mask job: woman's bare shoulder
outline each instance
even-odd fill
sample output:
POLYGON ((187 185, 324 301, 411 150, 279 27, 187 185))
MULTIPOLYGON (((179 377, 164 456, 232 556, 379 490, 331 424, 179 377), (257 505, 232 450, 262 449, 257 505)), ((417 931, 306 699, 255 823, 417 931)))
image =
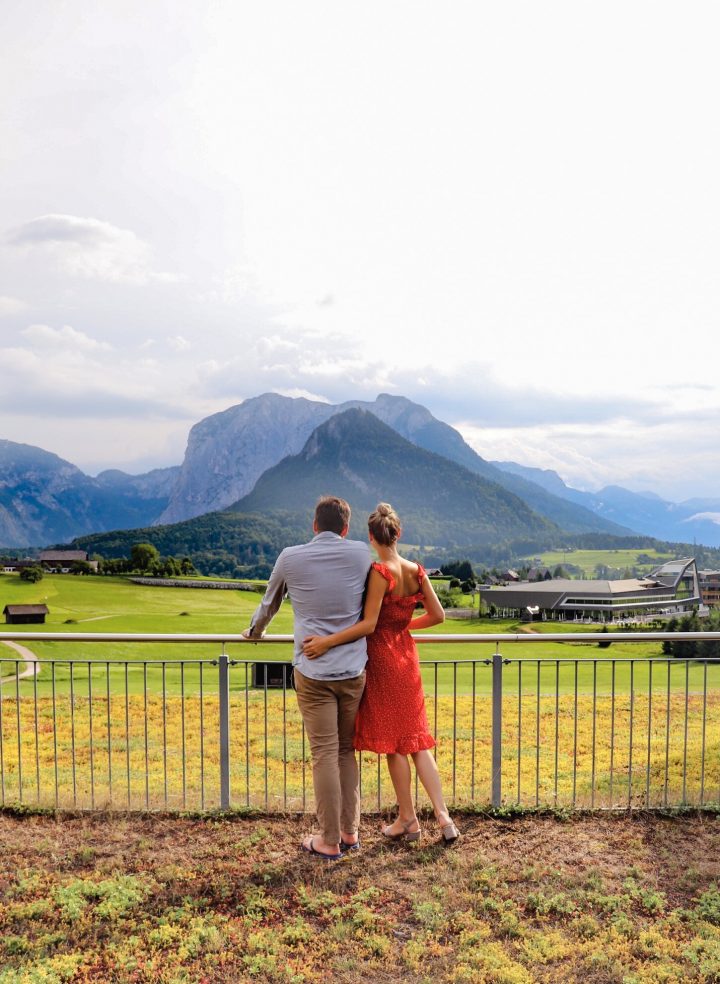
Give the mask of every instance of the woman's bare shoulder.
POLYGON ((418 564, 400 557, 403 584, 406 589, 406 593, 412 593, 418 590, 419 579, 418 576, 418 564))

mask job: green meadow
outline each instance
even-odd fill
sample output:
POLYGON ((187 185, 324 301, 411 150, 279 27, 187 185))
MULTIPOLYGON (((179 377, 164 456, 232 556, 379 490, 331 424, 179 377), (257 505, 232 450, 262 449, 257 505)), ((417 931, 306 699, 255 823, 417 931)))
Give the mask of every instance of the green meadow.
POLYGON ((592 579, 595 575, 596 565, 602 565, 622 571, 635 567, 644 575, 656 567, 674 558, 675 554, 658 552, 655 548, 633 549, 624 549, 547 551, 539 555, 542 565, 553 569, 557 566, 574 565, 582 569, 583 577, 592 579), (644 558, 652 558, 650 562, 644 558))
MULTIPOLYGON (((616 802, 619 796, 650 803, 671 792, 670 802, 685 800, 684 775, 691 776, 693 799, 702 799, 703 782, 714 796, 720 782, 715 738, 720 726, 720 667, 665 660, 658 642, 613 642, 609 649, 580 641, 530 641, 548 631, 567 636, 575 626, 522 625, 508 620, 452 619, 429 632, 449 639, 420 645, 430 725, 438 740, 438 766, 453 800, 473 802, 490 788, 492 657, 497 644, 450 642, 449 636, 516 634, 520 641, 502 643, 503 670, 503 794, 512 802, 616 802)), ((0 712, 0 793, 4 801, 61 802, 75 806, 110 804, 204 808, 218 801, 218 659, 223 643, 28 641, 28 648, 44 663, 38 676, 17 681, 15 653, 2 644, 0 712)), ((50 576, 33 586, 7 575, 0 580, 1 602, 46 602, 51 612, 44 629, 51 632, 237 635, 246 627, 259 600, 259 592, 141 586, 120 578, 50 576)), ((224 646, 230 660, 231 774, 233 802, 266 807, 304 805, 310 781, 306 748, 295 698, 284 690, 252 687, 252 662, 291 659, 289 644, 235 642, 224 646)), ((364 802, 378 804, 392 797, 387 778, 370 755, 363 786, 364 802)), ((271 627, 275 634, 292 633, 292 609, 285 603, 271 627)), ((11 627, 19 639, 39 626, 11 627)))
MULTIPOLYGON (((53 632, 128 633, 239 634, 248 624, 261 592, 157 587, 135 584, 125 579, 50 575, 37 584, 27 584, 14 574, 0 578, 0 607, 14 603, 46 603, 50 611, 44 628, 53 632)), ((576 684, 580 693, 626 692, 632 687, 648 692, 650 664, 635 664, 631 671, 630 659, 662 659, 653 668, 653 691, 661 692, 668 687, 668 670, 659 643, 613 642, 611 648, 599 649, 596 643, 521 642, 501 644, 502 656, 514 662, 505 671, 506 686, 510 692, 536 693, 538 685, 538 660, 543 660, 539 676, 540 692, 574 693, 576 684)), ((123 666, 111 665, 109 672, 113 692, 128 687, 130 693, 162 688, 163 680, 169 693, 180 691, 180 674, 175 666, 162 670, 157 661, 214 660, 224 651, 220 643, 48 642, 33 640, 28 646, 38 659, 93 661, 96 690, 107 686, 108 663, 134 662, 127 674, 123 666)), ((497 646, 451 642, 421 644, 419 648, 428 692, 490 693, 492 683, 490 668, 482 664, 442 667, 442 663, 490 659, 497 646)), ((429 633, 461 635, 474 634, 522 633, 528 629, 513 620, 449 619, 429 633)), ((225 652, 237 661, 274 660, 286 661, 292 658, 288 644, 233 644, 226 645, 225 652)), ((720 685, 720 667, 690 666, 689 690, 703 689, 706 671, 710 688, 720 685)), ((272 623, 271 632, 279 635, 292 633, 292 610, 286 602, 272 623)), ((36 686, 40 695, 49 693, 53 681, 45 670, 35 680, 20 681, 21 693, 28 693, 36 686)), ((592 631, 592 626, 577 627, 558 623, 533 626, 533 634, 592 631)), ((685 688, 685 665, 673 664, 670 670, 670 686, 673 691, 685 688)), ((197 666, 186 665, 182 685, 195 691, 200 683, 197 666)), ((231 689, 246 689, 245 668, 241 664, 231 672, 231 689)), ((3 646, 11 661, 4 660, 0 668, 3 677, 15 674, 15 662, 10 650, 3 646)), ((55 671, 57 685, 68 686, 69 668, 59 663, 55 671)), ((210 666, 204 672, 204 683, 211 691, 216 685, 215 674, 210 666)), ((88 671, 75 667, 86 691, 88 686, 88 671)), ((38 630, 38 626, 3 626, 8 631, 38 630)))
MULTIPOLYGON (((44 629, 53 632, 173 634, 239 634, 248 624, 261 596, 262 587, 256 592, 137 585, 123 578, 101 578, 54 575, 30 585, 11 574, 0 578, 0 607, 13 603, 46 603, 50 611, 44 629)), ((237 663, 231 671, 231 690, 245 690, 247 682, 245 662, 291 660, 289 644, 208 643, 204 642, 105 642, 100 639, 90 642, 30 640, 27 647, 41 660, 58 660, 54 671, 55 685, 64 691, 70 684, 69 659, 92 665, 75 665, 72 679, 82 693, 110 691, 150 692, 197 692, 200 682, 197 661, 215 660, 224 650, 237 663), (179 661, 188 661, 180 679, 179 661), (161 660, 171 663, 163 669, 161 660)), ((683 663, 667 664, 658 642, 613 642, 610 648, 599 649, 596 643, 526 641, 502 643, 501 655, 513 662, 503 671, 506 693, 559 693, 627 693, 631 688, 648 693, 652 661, 652 692, 685 690, 695 691, 720 685, 720 667, 695 664, 688 671, 683 663)), ((447 642, 420 643, 419 649, 427 691, 445 695, 491 692, 491 667, 480 661, 492 659, 496 644, 447 642)), ((562 624, 525 626, 512 620, 454 619, 417 635, 538 634, 592 631, 597 627, 562 624)), ((37 691, 40 696, 50 694, 54 677, 45 666, 36 680, 21 680, 21 695, 37 691)), ((285 602, 272 624, 271 634, 291 634, 293 626, 291 606, 285 602)), ((15 675, 15 655, 3 645, 7 658, 0 663, 2 678, 15 675)), ((211 692, 217 688, 217 671, 210 665, 203 671, 203 687, 211 692)), ((7 631, 39 631, 40 626, 2 626, 7 631)), ((2 689, 6 696, 15 683, 5 684, 2 689)))

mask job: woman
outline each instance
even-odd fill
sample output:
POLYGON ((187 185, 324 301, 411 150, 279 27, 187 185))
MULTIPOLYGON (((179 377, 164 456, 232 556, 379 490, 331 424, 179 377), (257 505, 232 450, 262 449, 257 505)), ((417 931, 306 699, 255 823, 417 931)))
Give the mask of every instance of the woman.
POLYGON ((388 503, 380 503, 368 519, 369 540, 380 560, 371 566, 363 617, 354 627, 325 637, 312 636, 303 641, 303 652, 307 658, 319 658, 332 647, 367 635, 368 658, 366 686, 356 721, 355 748, 385 754, 400 810, 394 823, 382 828, 382 834, 391 839, 419 840, 421 833, 411 790, 411 772, 408 756, 412 757, 417 774, 429 797, 444 841, 449 843, 457 839, 459 833, 450 816, 443 798, 439 774, 431 750, 436 743, 429 731, 417 650, 409 631, 432 626, 444 622, 444 611, 422 567, 401 557, 397 548, 401 527, 399 517, 388 503), (425 608, 424 614, 412 618, 418 601, 425 608))

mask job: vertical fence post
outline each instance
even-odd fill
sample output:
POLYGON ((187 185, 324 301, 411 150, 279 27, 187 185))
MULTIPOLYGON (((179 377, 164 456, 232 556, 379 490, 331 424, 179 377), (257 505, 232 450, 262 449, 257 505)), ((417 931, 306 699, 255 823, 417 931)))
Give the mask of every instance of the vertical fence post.
POLYGON ((229 657, 224 653, 218 658, 219 676, 219 696, 220 758, 220 808, 227 811, 230 806, 229 734, 229 657))
POLYGON ((498 642, 492 661, 492 777, 491 798, 493 807, 500 807, 502 798, 502 678, 503 666, 502 657, 499 650, 498 642))

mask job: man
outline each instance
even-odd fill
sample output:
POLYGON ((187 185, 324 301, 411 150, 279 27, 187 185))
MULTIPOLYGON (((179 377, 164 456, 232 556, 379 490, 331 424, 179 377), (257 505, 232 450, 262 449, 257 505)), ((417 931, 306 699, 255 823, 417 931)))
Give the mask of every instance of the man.
POLYGON ((360 805, 357 764, 353 747, 354 721, 365 683, 366 638, 332 648, 317 661, 305 658, 301 646, 306 636, 325 635, 353 626, 361 616, 365 584, 371 560, 368 544, 346 539, 350 520, 350 505, 343 499, 326 495, 317 502, 313 526, 315 537, 308 543, 284 549, 277 559, 264 596, 243 636, 249 639, 261 638, 287 593, 294 611, 294 676, 298 702, 311 747, 314 789, 320 832, 303 840, 302 847, 311 854, 333 860, 341 858, 345 850, 357 848, 360 805))

